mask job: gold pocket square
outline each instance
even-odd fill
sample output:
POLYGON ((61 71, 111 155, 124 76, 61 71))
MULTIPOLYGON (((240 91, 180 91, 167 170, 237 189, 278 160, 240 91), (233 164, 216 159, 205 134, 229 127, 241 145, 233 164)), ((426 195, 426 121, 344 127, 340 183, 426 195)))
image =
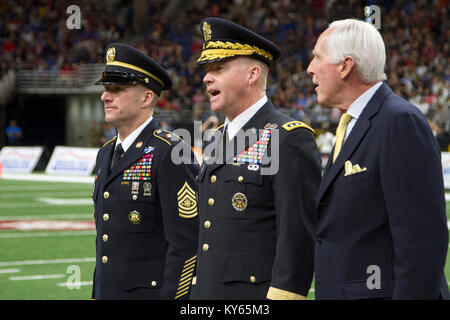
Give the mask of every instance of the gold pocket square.
POLYGON ((345 172, 344 176, 346 176, 362 172, 367 171, 367 169, 366 167, 362 168, 357 164, 353 165, 349 160, 345 162, 345 172))

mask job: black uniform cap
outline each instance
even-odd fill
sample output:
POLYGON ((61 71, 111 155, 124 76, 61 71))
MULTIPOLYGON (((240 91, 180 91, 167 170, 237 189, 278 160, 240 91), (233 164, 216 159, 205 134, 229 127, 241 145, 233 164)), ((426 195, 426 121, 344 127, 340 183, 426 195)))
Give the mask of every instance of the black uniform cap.
POLYGON ((102 78, 95 83, 97 85, 108 85, 141 84, 151 89, 158 95, 164 90, 171 88, 172 82, 167 72, 155 61, 137 49, 128 45, 119 43, 112 43, 106 47, 105 64, 105 70, 102 75, 102 78))
POLYGON ((200 57, 197 61, 198 66, 204 64, 217 61, 222 61, 237 56, 249 56, 262 61, 270 66, 274 60, 281 56, 281 51, 279 47, 270 41, 255 33, 241 26, 229 21, 223 19, 212 17, 204 19, 201 23, 201 32, 204 40, 203 49, 200 57))

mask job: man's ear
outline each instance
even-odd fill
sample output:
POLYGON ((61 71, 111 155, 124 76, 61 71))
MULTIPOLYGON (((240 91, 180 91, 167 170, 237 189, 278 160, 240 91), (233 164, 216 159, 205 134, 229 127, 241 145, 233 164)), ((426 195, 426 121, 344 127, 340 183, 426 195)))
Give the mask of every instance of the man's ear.
POLYGON ((354 59, 350 56, 345 56, 343 61, 340 63, 339 68, 340 78, 343 80, 347 78, 352 72, 356 67, 354 59))
POLYGON ((145 90, 142 94, 142 104, 145 106, 151 106, 153 101, 156 97, 155 93, 151 90, 145 90))
POLYGON ((248 84, 249 86, 255 83, 259 78, 261 74, 261 67, 256 64, 249 66, 248 71, 248 84))

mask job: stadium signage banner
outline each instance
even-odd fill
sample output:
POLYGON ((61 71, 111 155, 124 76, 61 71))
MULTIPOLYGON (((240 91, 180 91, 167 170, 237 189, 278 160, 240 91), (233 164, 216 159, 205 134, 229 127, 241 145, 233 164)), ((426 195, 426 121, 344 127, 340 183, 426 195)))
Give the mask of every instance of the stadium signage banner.
POLYGON ((90 176, 95 166, 96 158, 98 152, 98 148, 82 148, 72 147, 56 146, 46 168, 46 174, 70 175, 83 176, 90 176))
POLYGON ((450 152, 442 152, 441 154, 443 171, 444 181, 444 185, 446 189, 450 189, 450 152))
POLYGON ((43 152, 43 147, 4 147, 0 152, 0 162, 2 166, 2 171, 5 172, 27 173, 31 173, 37 164, 43 152))

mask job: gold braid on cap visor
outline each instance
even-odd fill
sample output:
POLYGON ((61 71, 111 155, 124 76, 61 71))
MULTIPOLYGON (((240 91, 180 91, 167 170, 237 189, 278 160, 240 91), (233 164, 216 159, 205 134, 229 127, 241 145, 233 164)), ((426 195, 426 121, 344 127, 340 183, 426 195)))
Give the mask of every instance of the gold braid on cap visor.
POLYGON ((249 55, 256 54, 261 56, 271 61, 273 60, 273 55, 266 51, 257 47, 246 44, 235 43, 218 41, 210 41, 205 45, 200 57, 196 62, 201 62, 207 60, 211 60, 219 58, 225 58, 234 56, 239 55, 249 55))
POLYGON ((163 88, 164 88, 164 84, 162 80, 154 75, 143 69, 134 65, 118 61, 113 61, 111 62, 107 62, 106 65, 120 66, 123 67, 135 70, 145 74, 149 76, 155 80, 159 83, 160 83, 163 88))

